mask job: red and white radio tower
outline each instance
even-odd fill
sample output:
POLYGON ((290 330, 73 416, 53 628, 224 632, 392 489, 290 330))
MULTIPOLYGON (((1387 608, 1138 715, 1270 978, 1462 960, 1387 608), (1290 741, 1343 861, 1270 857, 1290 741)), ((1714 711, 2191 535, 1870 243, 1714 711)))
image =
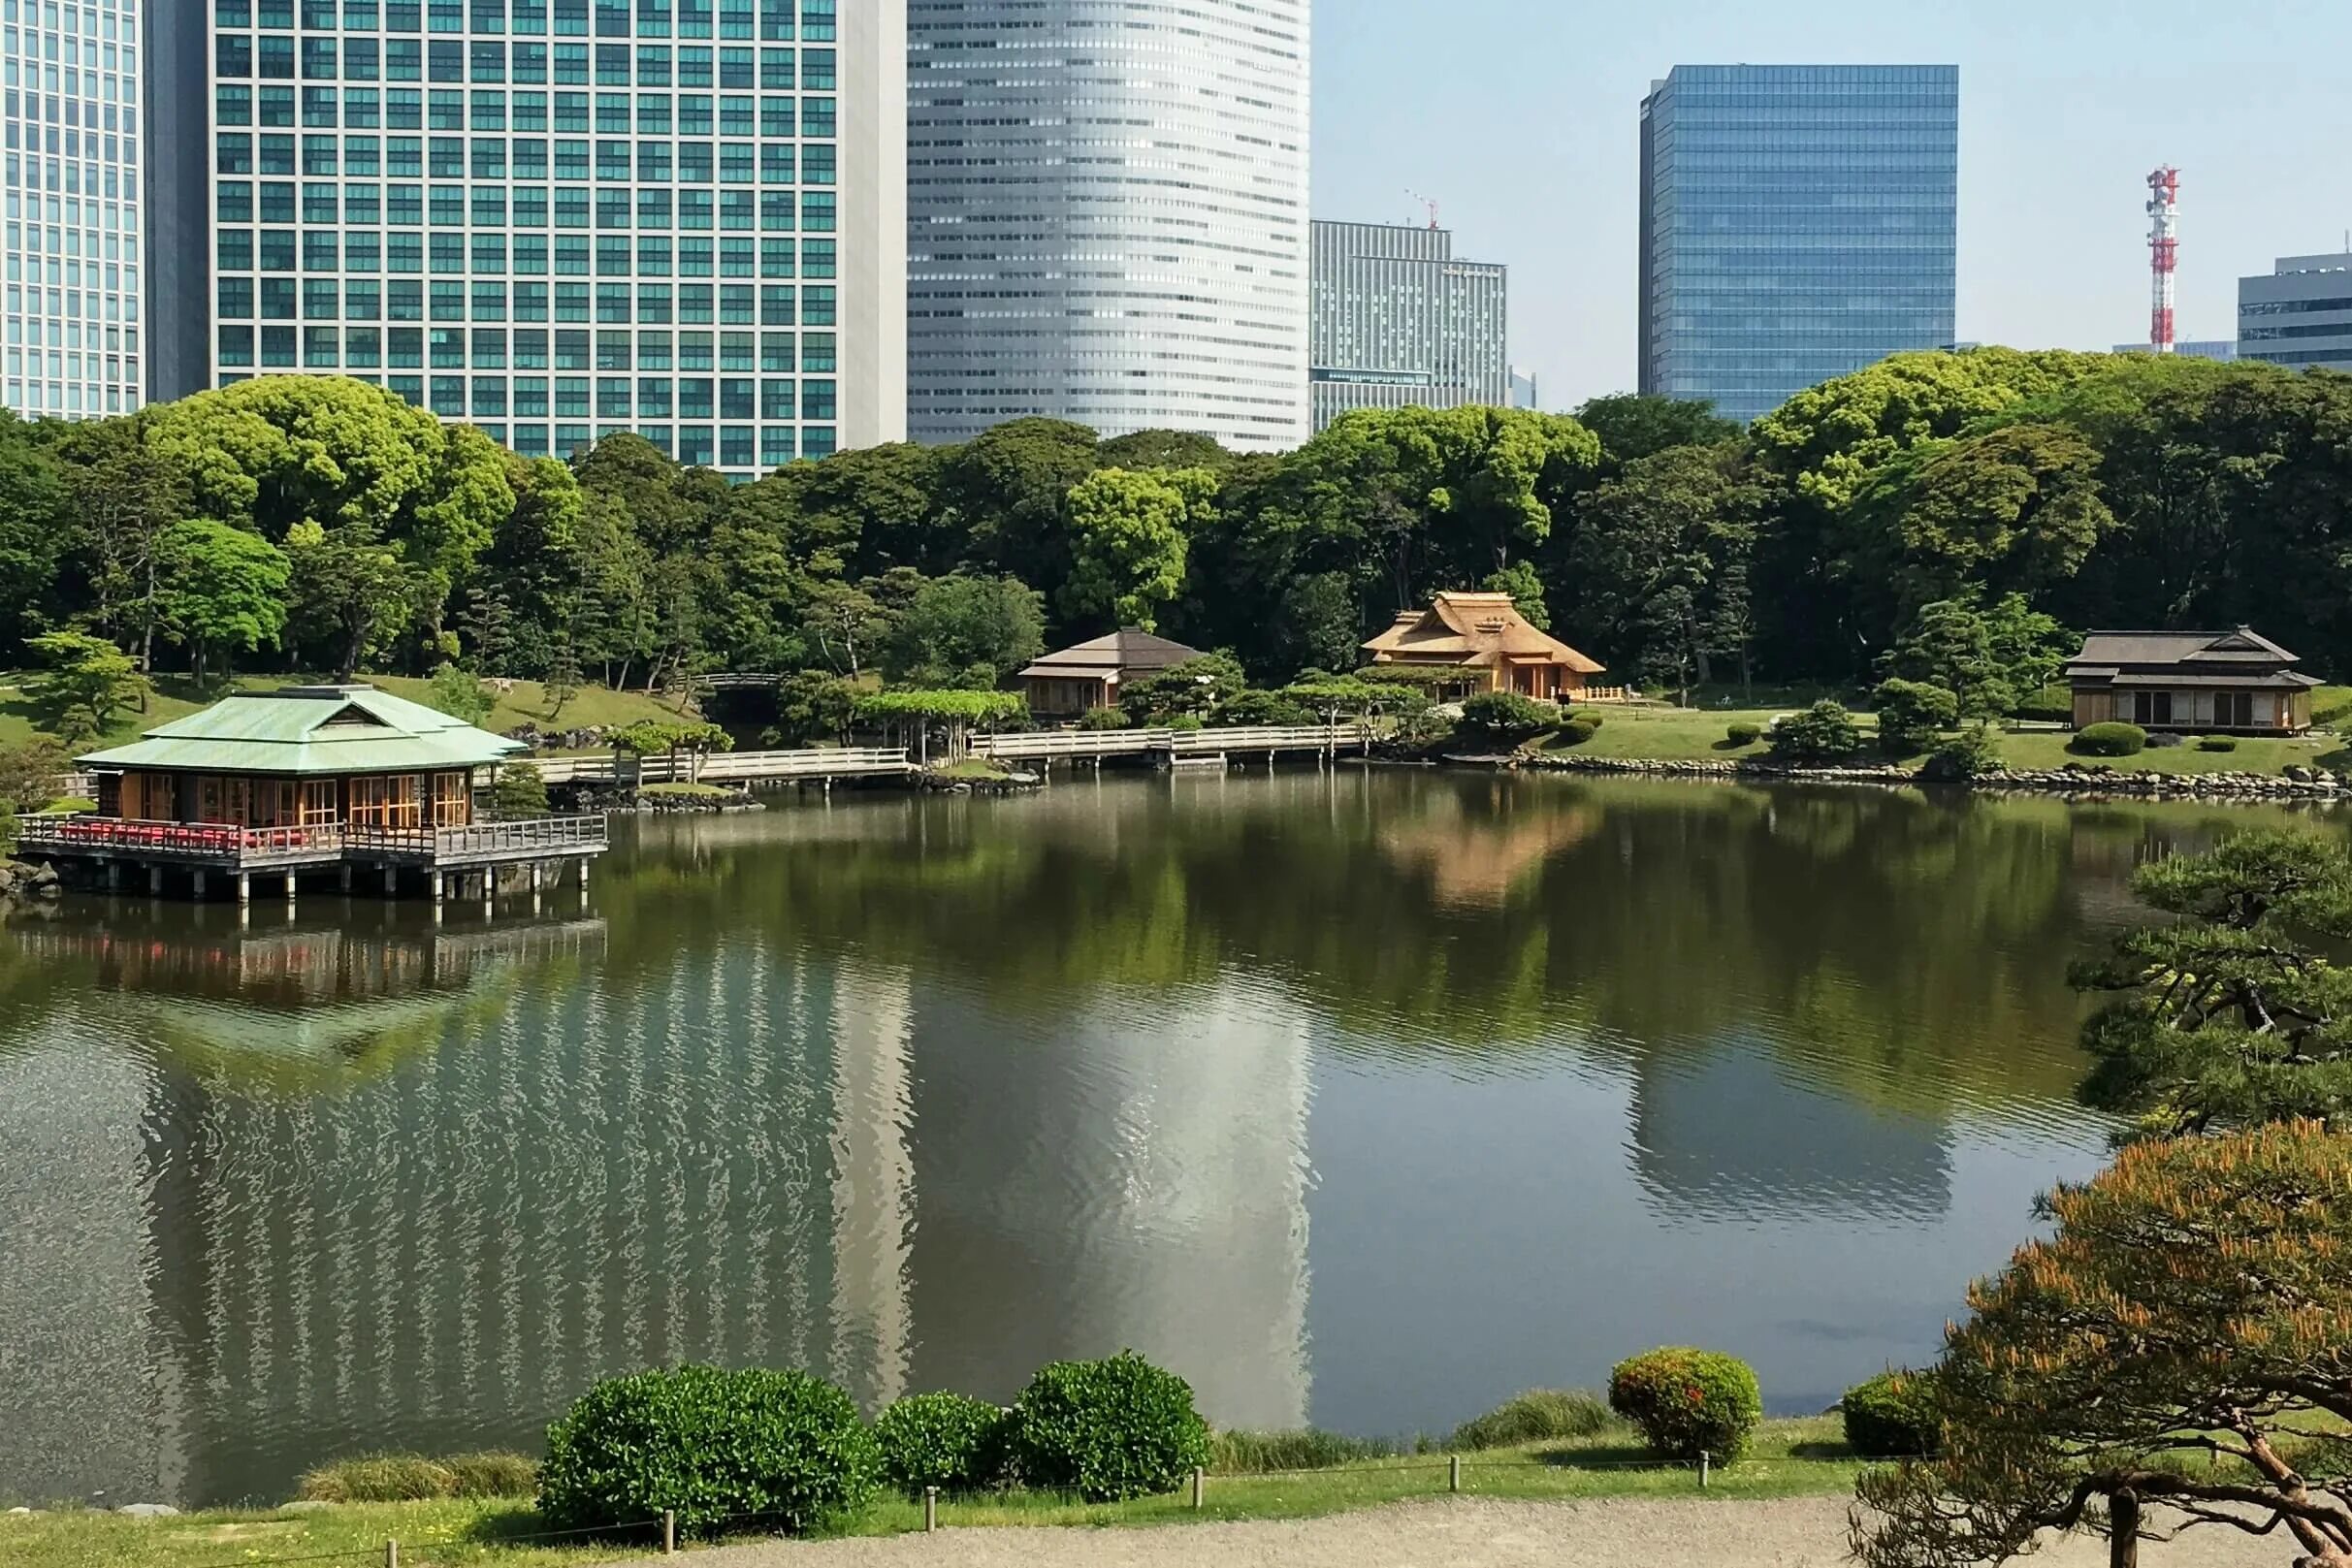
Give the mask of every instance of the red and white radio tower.
POLYGON ((2178 172, 2166 165, 2152 172, 2146 180, 2152 196, 2145 208, 2151 218, 2150 240, 2152 278, 2151 352, 2161 355, 2175 353, 2177 248, 2177 209, 2178 172))

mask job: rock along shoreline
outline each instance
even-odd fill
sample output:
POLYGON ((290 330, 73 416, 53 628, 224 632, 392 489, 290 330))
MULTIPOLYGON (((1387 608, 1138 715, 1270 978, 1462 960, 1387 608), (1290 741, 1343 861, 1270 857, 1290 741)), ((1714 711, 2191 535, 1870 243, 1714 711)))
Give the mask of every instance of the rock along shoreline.
POLYGON ((1498 770, 1644 776, 1762 783, 1808 783, 1891 787, 1921 786, 1993 793, 2042 794, 2079 798, 2187 799, 2217 802, 2352 801, 2352 783, 2316 768, 2294 766, 2277 775, 2233 772, 2179 774, 2079 764, 2050 770, 1993 770, 1967 780, 1934 780, 1918 769, 1891 763, 1799 768, 1756 759, 1651 759, 1579 756, 1572 753, 1549 752, 1488 756, 1447 755, 1446 765, 1498 770))

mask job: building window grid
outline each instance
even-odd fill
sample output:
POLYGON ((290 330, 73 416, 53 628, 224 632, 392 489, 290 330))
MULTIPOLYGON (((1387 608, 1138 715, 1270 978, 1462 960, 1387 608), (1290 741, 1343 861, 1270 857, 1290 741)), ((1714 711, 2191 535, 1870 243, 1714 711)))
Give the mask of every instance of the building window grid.
MULTIPOLYGON (((620 186, 630 251, 587 265, 591 252, 562 241, 589 238, 565 223, 586 217, 547 178, 565 176, 560 141, 596 142, 583 103, 577 111, 524 80, 589 74, 551 53, 545 62, 491 58, 492 34, 480 36, 463 35, 465 70, 454 74, 443 59, 444 92, 456 92, 460 74, 469 94, 462 114, 454 97, 419 119, 415 96, 382 113, 373 88, 344 101, 344 162, 353 167, 354 146, 371 173, 346 176, 378 189, 391 223, 419 220, 414 199, 400 212, 395 182, 454 191, 455 207, 432 218, 433 227, 458 232, 463 247, 422 275, 447 270, 447 282, 424 294, 434 307, 418 311, 418 290, 399 291, 396 269, 414 266, 418 246, 402 247, 390 224, 380 234, 384 273, 372 270, 379 233, 371 222, 354 238, 352 191, 346 183, 340 219, 328 224, 324 196, 305 212, 305 224, 333 229, 327 242, 313 245, 306 226, 303 261, 335 256, 338 271, 301 273, 305 337, 298 367, 289 342, 273 355, 268 344, 277 314, 292 317, 292 294, 263 275, 229 277, 217 249, 212 264, 251 305, 242 319, 220 321, 214 347, 217 381, 261 369, 341 368, 376 382, 378 365, 412 371, 422 354, 403 336, 416 329, 313 326, 331 290, 344 322, 386 317, 489 323, 463 367, 468 375, 396 374, 379 378, 401 395, 450 418, 470 418, 525 452, 564 451, 587 438, 585 400, 559 375, 551 400, 546 378, 517 375, 502 346, 506 335, 571 326, 609 332, 603 321, 625 319, 641 358, 718 363, 712 375, 643 378, 663 383, 668 395, 634 400, 658 424, 634 427, 684 461, 717 462, 738 472, 832 451, 835 381, 801 379, 789 348, 780 358, 754 343, 809 321, 831 324, 834 287, 801 284, 803 234, 810 227, 830 234, 835 160, 832 144, 802 140, 782 158, 757 154, 751 126, 773 133, 795 100, 777 95, 773 83, 834 86, 832 50, 706 50, 707 59, 690 63, 680 48, 658 70, 633 69, 629 85, 579 96, 628 118, 629 178, 620 186), (436 127, 449 142, 463 125, 465 150, 445 147, 443 166, 393 178, 396 155, 388 138, 373 134, 386 119, 409 133, 404 143, 431 151, 436 127), (671 144, 675 138, 703 144, 648 165, 643 143, 671 144), (660 197, 670 216, 650 236, 645 230, 645 196, 660 197), (568 421, 554 432, 506 427, 505 418, 541 419, 568 421), (694 82, 693 95, 643 85, 647 80, 694 82), (542 276, 568 272, 579 283, 552 289, 542 276), (527 232, 501 216, 509 211, 537 219, 527 232), (667 254, 669 272, 648 272, 644 262, 667 254), (263 352, 253 354, 254 326, 262 327, 263 352), (386 176, 381 186, 372 171, 379 156, 386 176), (578 115, 571 130, 559 129, 567 113, 578 115), (597 100, 627 98, 626 110, 597 100), (349 135, 360 118, 367 136, 349 135)), ((398 36, 386 12, 368 27, 332 29, 338 42, 377 45, 360 58, 391 60, 398 36)), ((806 275, 833 278, 838 262, 830 237, 807 247, 806 275)), ((794 130, 831 135, 835 122, 830 102, 801 110, 794 130)), ((306 98, 305 122, 331 123, 335 103, 306 98)), ((751 16, 718 0, 738 25, 722 42, 745 41, 751 16)), ((305 36, 301 52, 326 72, 328 51, 305 36)), ((830 334, 817 334, 826 345, 805 368, 831 369, 830 334)), ((762 23, 762 45, 787 40, 792 29, 762 23)), ((581 198, 605 186, 574 167, 581 198)), ((272 155, 255 143, 256 182, 272 155)), ((212 56, 221 61, 222 23, 216 14, 212 56)), ((358 210, 373 214, 377 197, 364 190, 358 210)), ((259 88, 262 81, 221 81, 214 86, 259 88)), ((316 153, 321 174, 335 154, 322 146, 316 153)), ((517 41, 502 31, 494 37, 512 48, 517 41)))
POLYGON ((78 419, 136 408, 142 398, 140 144, 136 86, 140 39, 138 0, 85 0, 81 6, 7 16, 6 70, 12 89, 25 64, 57 66, 55 88, 24 94, 5 115, 6 291, 0 298, 0 362, 6 371, 0 399, 19 411, 78 419))

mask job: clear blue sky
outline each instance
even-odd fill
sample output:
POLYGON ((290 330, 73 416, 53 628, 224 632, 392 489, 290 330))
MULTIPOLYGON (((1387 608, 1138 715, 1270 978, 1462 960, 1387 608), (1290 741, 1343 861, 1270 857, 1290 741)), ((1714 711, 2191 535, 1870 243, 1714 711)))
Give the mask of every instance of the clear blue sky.
POLYGON ((2162 162, 2182 170, 2179 336, 2233 337, 2237 276, 2270 270, 2273 256, 2340 249, 2352 221, 2352 0, 1314 0, 1313 213, 1322 218, 1426 222, 1407 190, 1437 197, 1462 255, 1510 264, 1513 358, 1541 374, 1548 408, 1633 386, 1638 101, 1674 63, 1956 63, 1962 68, 1958 331, 1965 340, 2100 349, 2146 336, 2145 174, 2162 162))

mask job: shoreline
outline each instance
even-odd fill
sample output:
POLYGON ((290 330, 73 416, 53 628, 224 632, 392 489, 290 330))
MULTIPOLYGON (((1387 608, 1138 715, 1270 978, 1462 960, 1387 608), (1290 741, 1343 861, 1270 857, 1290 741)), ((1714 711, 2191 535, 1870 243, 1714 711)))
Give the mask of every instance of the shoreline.
POLYGON ((1896 763, 1807 767, 1779 764, 1761 759, 1686 759, 1580 756, 1568 752, 1493 755, 1448 754, 1434 760, 1436 766, 1502 772, 1554 772, 1756 783, 1814 784, 1960 790, 1976 793, 2054 796, 2091 800, 2123 798, 2156 800, 2188 799, 2218 803, 2335 802, 2352 800, 2352 784, 2316 768, 2291 767, 2280 775, 2240 772, 2174 773, 2079 764, 2050 770, 1995 769, 1965 780, 1931 780, 1923 769, 1896 763))

